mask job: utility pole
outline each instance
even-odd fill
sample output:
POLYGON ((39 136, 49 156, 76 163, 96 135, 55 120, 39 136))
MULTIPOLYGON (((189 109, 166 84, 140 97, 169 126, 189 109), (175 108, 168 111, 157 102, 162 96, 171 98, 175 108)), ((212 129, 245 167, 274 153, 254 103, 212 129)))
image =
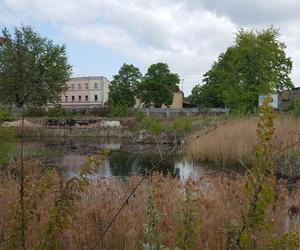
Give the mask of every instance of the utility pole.
POLYGON ((181 82, 181 86, 182 84, 181 88, 182 86, 182 92, 184 92, 183 89, 183 85, 184 79, 182 77, 181 82))

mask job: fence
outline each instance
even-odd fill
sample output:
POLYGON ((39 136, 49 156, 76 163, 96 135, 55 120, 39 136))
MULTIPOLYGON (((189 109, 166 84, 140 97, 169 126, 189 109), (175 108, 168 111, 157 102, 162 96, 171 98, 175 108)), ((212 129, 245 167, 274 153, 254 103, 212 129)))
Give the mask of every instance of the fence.
POLYGON ((167 117, 188 116, 195 116, 203 114, 215 115, 220 114, 228 114, 230 110, 229 109, 213 108, 209 109, 191 108, 174 109, 162 108, 131 108, 130 107, 129 112, 135 113, 133 112, 140 112, 144 113, 148 116, 163 117, 167 117))

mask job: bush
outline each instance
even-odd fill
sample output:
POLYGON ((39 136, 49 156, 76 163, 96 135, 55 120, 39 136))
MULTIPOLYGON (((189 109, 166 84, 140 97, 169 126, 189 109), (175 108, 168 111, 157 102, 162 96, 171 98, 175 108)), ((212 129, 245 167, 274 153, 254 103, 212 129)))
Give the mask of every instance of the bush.
POLYGON ((100 107, 96 108, 92 108, 89 110, 89 114, 96 116, 104 117, 108 117, 110 113, 111 109, 110 111, 110 108, 106 107, 100 107))
POLYGON ((65 109, 62 108, 61 105, 55 105, 54 108, 49 109, 48 113, 46 114, 50 117, 62 117, 66 116, 66 112, 65 109))
POLYGON ((295 116, 300 117, 300 100, 293 100, 291 101, 290 101, 286 108, 285 107, 284 111, 289 112, 290 112, 295 115, 295 116))
POLYGON ((126 105, 122 105, 120 106, 116 106, 112 107, 109 115, 111 117, 123 117, 128 116, 128 106, 126 105))
POLYGON ((31 106, 33 107, 28 107, 25 112, 25 116, 28 117, 43 117, 47 115, 47 113, 45 109, 41 107, 35 106, 31 106))
POLYGON ((4 121, 12 120, 13 119, 13 115, 11 111, 12 110, 2 108, 1 106, 0 108, 0 123, 4 121))

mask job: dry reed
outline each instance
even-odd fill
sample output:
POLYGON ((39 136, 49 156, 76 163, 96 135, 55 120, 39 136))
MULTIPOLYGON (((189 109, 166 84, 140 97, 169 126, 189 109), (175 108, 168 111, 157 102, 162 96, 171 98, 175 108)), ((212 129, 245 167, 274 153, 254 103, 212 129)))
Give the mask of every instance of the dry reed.
MULTIPOLYGON (((143 236, 143 226, 146 222, 145 219, 146 201, 150 191, 156 188, 155 203, 162 217, 157 229, 164 234, 163 245, 174 248, 176 239, 176 232, 178 225, 178 215, 184 199, 183 192, 184 188, 188 187, 192 190, 201 223, 201 230, 197 239, 196 249, 224 249, 226 238, 224 231, 224 226, 229 223, 238 222, 240 215, 248 201, 244 192, 245 178, 241 176, 222 176, 208 175, 200 178, 183 181, 167 176, 155 174, 141 186, 106 235, 101 249, 111 249, 115 250, 128 249, 133 250, 142 248, 143 236)), ((60 249, 89 249, 97 240, 127 195, 141 177, 133 176, 124 181, 112 178, 95 180, 77 204, 71 217, 71 226, 59 237, 60 249)), ((18 184, 13 174, 8 174, 0 178, 0 249, 5 248, 1 244, 7 235, 13 216, 11 208, 18 200, 18 184)), ((52 185, 41 198, 27 231, 28 249, 34 249, 41 236, 42 226, 49 218, 48 211, 54 199, 54 195, 59 189, 60 177, 54 173, 52 177, 52 185)), ((294 204, 300 207, 299 187, 290 195, 284 182, 277 187, 277 200, 273 215, 271 207, 267 215, 275 220, 276 232, 281 233, 287 230, 288 206, 294 204)), ((28 186, 27 192, 33 192, 37 187, 36 183, 42 178, 41 173, 42 169, 40 164, 36 162, 26 163, 26 170, 32 181, 32 185, 28 186)))
MULTIPOLYGON (((238 163, 242 162, 247 164, 250 160, 255 146, 257 142, 256 127, 257 122, 255 118, 242 118, 236 119, 229 120, 222 124, 213 131, 208 133, 201 131, 196 133, 191 139, 186 151, 188 156, 195 161, 206 161, 218 163, 225 165, 238 163)), ((292 151, 290 150, 296 151, 300 149, 300 120, 293 117, 285 116, 279 116, 275 122, 275 134, 273 142, 275 155, 280 156, 283 152, 292 151)))

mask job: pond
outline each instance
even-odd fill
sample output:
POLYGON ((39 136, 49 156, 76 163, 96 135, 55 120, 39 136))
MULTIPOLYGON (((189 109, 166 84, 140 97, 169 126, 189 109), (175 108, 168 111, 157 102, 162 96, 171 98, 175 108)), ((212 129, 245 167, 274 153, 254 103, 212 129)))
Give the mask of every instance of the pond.
MULTIPOLYGON (((103 138, 91 138, 43 139, 38 138, 34 139, 27 139, 25 142, 25 153, 28 157, 42 160, 46 166, 53 166, 60 169, 65 173, 73 173, 80 169, 83 164, 86 157, 90 155, 94 155, 104 148, 111 150, 109 156, 102 164, 98 171, 98 176, 105 177, 113 176, 120 177, 130 176, 134 174, 143 174, 159 161, 160 157, 158 149, 155 145, 143 144, 134 144, 127 141, 123 141, 103 138)), ((157 169, 165 174, 170 174, 181 179, 185 179, 189 177, 198 177, 208 172, 214 171, 219 173, 227 172, 231 172, 231 170, 204 163, 194 163, 186 159, 181 149, 176 150, 176 153, 169 153, 174 149, 167 145, 161 145, 160 149, 163 155, 163 160, 157 169)))

